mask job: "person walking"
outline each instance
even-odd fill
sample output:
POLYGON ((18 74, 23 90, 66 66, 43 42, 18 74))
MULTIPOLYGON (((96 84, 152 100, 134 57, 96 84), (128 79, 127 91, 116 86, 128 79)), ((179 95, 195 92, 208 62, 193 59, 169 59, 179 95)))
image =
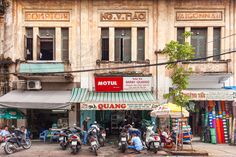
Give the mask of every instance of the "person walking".
POLYGON ((83 142, 86 146, 87 143, 87 139, 88 129, 88 122, 90 121, 90 117, 85 117, 87 118, 83 121, 82 126, 83 133, 84 139, 83 137, 83 142))

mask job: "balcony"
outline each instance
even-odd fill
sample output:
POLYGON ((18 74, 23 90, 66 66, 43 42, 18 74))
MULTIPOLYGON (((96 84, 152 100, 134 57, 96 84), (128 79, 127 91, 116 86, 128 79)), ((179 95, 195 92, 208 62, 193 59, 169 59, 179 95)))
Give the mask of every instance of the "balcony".
POLYGON ((150 75, 150 67, 143 67, 133 68, 132 67, 133 66, 141 66, 150 64, 150 62, 149 60, 141 61, 132 61, 128 62, 114 61, 106 61, 96 60, 97 68, 101 69, 105 69, 103 70, 97 71, 96 74, 101 75, 118 75, 135 76, 145 76, 150 75), (114 69, 118 67, 119 67, 122 69, 114 69), (115 68, 113 69, 107 69, 106 71, 106 68, 115 68), (130 68, 126 68, 126 67, 130 67, 132 68, 130 68), (124 67, 123 70, 121 67, 124 67))
POLYGON ((24 79, 32 79, 39 80, 47 82, 69 82, 73 80, 73 78, 72 74, 66 73, 63 72, 69 71, 71 70, 70 67, 69 63, 63 62, 58 62, 52 61, 48 62, 42 61, 31 61, 29 62, 22 62, 18 64, 17 63, 17 67, 18 77, 24 79))
POLYGON ((208 74, 216 73, 220 74, 221 73, 232 73, 232 71, 230 67, 230 61, 232 60, 224 60, 220 61, 196 61, 184 62, 183 64, 187 69, 187 67, 192 69, 192 73, 195 74, 205 74, 210 73, 208 74))
POLYGON ((230 64, 230 60, 223 60, 221 61, 197 61, 185 62, 183 63, 184 67, 193 69, 192 70, 192 72, 189 78, 189 88, 195 88, 193 89, 200 88, 222 88, 224 84, 225 81, 229 79, 232 75, 232 70, 230 64))

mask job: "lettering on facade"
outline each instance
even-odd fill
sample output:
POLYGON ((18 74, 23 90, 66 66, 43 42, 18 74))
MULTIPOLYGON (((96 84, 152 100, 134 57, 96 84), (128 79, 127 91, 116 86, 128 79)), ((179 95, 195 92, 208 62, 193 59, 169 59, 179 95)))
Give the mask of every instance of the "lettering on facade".
POLYGON ((100 21, 103 22, 146 22, 147 20, 147 11, 121 11, 123 12, 119 11, 101 11, 100 14, 100 21))
POLYGON ((59 12, 43 11, 37 11, 39 12, 31 11, 25 11, 25 21, 70 21, 70 12, 59 12))
POLYGON ((199 12, 193 11, 177 11, 176 14, 176 21, 204 21, 202 20, 207 21, 222 21, 223 17, 223 12, 221 11, 197 11, 199 12))

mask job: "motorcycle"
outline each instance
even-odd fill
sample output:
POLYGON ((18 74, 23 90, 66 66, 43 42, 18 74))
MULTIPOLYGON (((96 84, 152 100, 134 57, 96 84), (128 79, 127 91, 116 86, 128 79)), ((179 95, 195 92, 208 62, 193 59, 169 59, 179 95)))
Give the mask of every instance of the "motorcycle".
POLYGON ((82 144, 79 133, 80 133, 81 130, 77 129, 76 128, 77 132, 71 135, 69 139, 70 146, 71 150, 71 153, 74 154, 78 153, 81 148, 82 144))
POLYGON ((127 151, 128 143, 128 137, 129 139, 128 132, 128 131, 124 126, 120 134, 119 141, 119 148, 123 154, 124 152, 125 154, 126 149, 127 151))
POLYGON ((68 147, 69 143, 70 145, 69 138, 72 134, 72 132, 68 129, 64 129, 60 131, 59 138, 59 143, 63 151, 64 150, 68 147))
POLYGON ((88 132, 88 136, 90 145, 90 149, 91 149, 97 157, 98 154, 97 152, 99 148, 99 143, 97 137, 97 132, 96 128, 90 128, 90 130, 88 132))
POLYGON ((98 131, 97 135, 99 144, 103 147, 105 144, 106 136, 106 132, 104 128, 102 127, 100 127, 100 131, 98 131))
POLYGON ((147 126, 147 130, 145 134, 146 135, 145 144, 147 148, 147 150, 154 151, 152 152, 157 153, 160 148, 161 144, 161 141, 160 136, 153 131, 153 126, 149 126, 148 128, 147 126))
POLYGON ((1 149, 5 149, 4 148, 6 144, 7 140, 8 140, 13 136, 10 134, 8 135, 7 135, 2 138, 1 145, 0 144, 1 149))
POLYGON ((15 152, 15 150, 16 152, 18 148, 23 147, 25 149, 29 149, 31 146, 31 140, 28 138, 25 139, 23 143, 23 140, 21 135, 25 133, 22 132, 17 130, 16 131, 15 130, 13 134, 12 132, 10 139, 9 137, 5 144, 4 149, 5 153, 7 154, 11 154, 15 152))

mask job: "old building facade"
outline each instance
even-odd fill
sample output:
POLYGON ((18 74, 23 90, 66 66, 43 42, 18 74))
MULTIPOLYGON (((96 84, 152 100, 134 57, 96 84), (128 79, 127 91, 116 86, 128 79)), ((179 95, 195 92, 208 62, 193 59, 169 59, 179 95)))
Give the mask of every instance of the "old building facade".
MULTIPOLYGON (((203 58, 197 61, 183 63, 188 67, 192 67, 193 73, 190 78, 190 85, 187 94, 202 92, 207 95, 214 95, 209 89, 220 89, 226 86, 234 86, 236 81, 236 69, 235 52, 224 55, 218 55, 227 52, 234 51, 236 45, 235 26, 236 3, 232 0, 204 0, 194 1, 172 0, 126 0, 122 1, 116 0, 42 0, 38 1, 28 0, 6 0, 7 4, 4 15, 0 18, 1 43, 0 48, 1 54, 12 59, 16 63, 9 67, 10 77, 10 88, 17 91, 24 89, 26 95, 32 90, 40 92, 46 91, 46 95, 60 91, 65 97, 74 88, 86 89, 89 95, 102 95, 109 98, 104 93, 111 94, 111 99, 101 100, 99 96, 91 96, 91 100, 82 100, 78 94, 74 95, 72 108, 68 111, 52 114, 52 110, 58 110, 63 104, 56 101, 42 103, 36 102, 37 107, 32 107, 33 102, 21 108, 20 104, 12 107, 19 108, 32 119, 36 119, 41 116, 58 118, 58 114, 64 118, 69 118, 69 124, 78 123, 89 115, 94 121, 100 117, 109 117, 119 113, 112 112, 108 113, 95 111, 103 104, 108 106, 128 103, 118 99, 124 99, 118 95, 117 101, 111 93, 118 92, 128 97, 137 97, 131 93, 141 92, 145 98, 147 94, 153 94, 148 99, 138 98, 129 102, 131 104, 141 104, 124 110, 151 110, 144 107, 155 101, 164 102, 163 94, 167 93, 171 87, 170 72, 166 70, 165 66, 147 66, 151 64, 162 63, 168 60, 167 56, 159 53, 170 40, 184 41, 181 35, 184 31, 193 31, 193 36, 187 40, 196 48, 196 58, 203 58), (107 69, 92 71, 82 71, 89 69, 114 68, 123 66, 142 66, 138 68, 107 69), (31 88, 30 81, 39 84, 31 88), (90 104, 94 105, 94 110, 89 109, 90 104), (39 109, 42 114, 35 116, 39 109), (121 85, 116 85, 117 81, 122 81, 121 85), (204 58, 213 55, 219 56, 204 58), (115 82, 116 87, 111 84, 115 82), (75 72, 79 70, 84 72, 75 72)), ((220 91, 217 95, 224 95, 220 98, 207 98, 200 100, 229 100, 232 106, 233 97, 226 98, 225 90, 220 91)), ((146 113, 134 112, 127 114, 142 114, 145 118, 146 113)), ((65 98, 61 101, 68 105, 69 99, 65 98)), ((54 100, 62 95, 55 94, 54 100)), ((27 121, 28 125, 36 121, 27 121)), ((18 121, 18 123, 26 123, 26 121, 18 121)), ((37 98, 37 93, 31 94, 37 98)), ((9 107, 10 102, 4 104, 9 107)), ((201 99, 192 99, 196 101, 201 99)))

